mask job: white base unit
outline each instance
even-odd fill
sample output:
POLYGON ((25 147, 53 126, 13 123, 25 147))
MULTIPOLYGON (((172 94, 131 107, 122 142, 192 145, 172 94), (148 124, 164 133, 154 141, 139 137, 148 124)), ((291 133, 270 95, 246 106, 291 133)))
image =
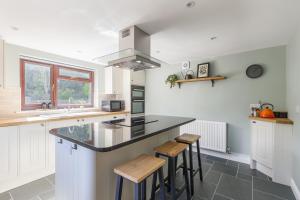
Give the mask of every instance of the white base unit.
POLYGON ((274 182, 277 182, 281 184, 290 185, 292 165, 291 167, 292 160, 291 156, 292 136, 293 128, 292 130, 293 125, 275 123, 256 120, 251 120, 251 160, 250 165, 252 169, 256 169, 266 174, 272 178, 274 182))
MULTIPOLYGON (((91 123, 95 121, 100 121, 124 118, 126 114, 120 114, 118 115, 112 115, 89 118, 85 118, 68 120, 38 123, 16 126, 4 127, 0 127, 0 193, 4 192, 41 178, 49 175, 55 173, 55 137, 48 132, 54 128, 91 123)), ((71 173, 69 167, 66 167, 66 173, 71 173)), ((67 163, 67 157, 64 158, 67 163)), ((68 200, 73 198, 64 198, 68 200)))

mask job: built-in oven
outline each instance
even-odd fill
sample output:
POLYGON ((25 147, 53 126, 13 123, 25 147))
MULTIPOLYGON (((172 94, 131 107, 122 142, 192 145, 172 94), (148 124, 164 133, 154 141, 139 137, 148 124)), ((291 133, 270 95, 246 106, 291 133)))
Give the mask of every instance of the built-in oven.
POLYGON ((145 113, 145 101, 143 100, 132 100, 131 105, 131 114, 141 114, 145 113))
POLYGON ((131 99, 134 100, 145 100, 145 88, 144 86, 132 85, 131 88, 131 99))
POLYGON ((131 114, 144 114, 145 112, 145 88, 144 86, 132 85, 131 88, 131 114))

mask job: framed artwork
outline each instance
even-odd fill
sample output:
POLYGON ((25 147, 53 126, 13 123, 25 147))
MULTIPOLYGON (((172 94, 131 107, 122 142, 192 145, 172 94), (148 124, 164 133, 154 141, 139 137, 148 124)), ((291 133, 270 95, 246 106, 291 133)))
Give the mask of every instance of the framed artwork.
POLYGON ((202 64, 198 64, 197 69, 197 78, 208 77, 209 73, 209 63, 204 63, 202 64))

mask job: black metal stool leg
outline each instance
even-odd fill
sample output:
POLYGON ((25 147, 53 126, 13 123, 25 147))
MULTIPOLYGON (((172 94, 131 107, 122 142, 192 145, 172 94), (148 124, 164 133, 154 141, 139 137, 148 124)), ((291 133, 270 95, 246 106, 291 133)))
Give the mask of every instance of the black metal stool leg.
POLYGON ((155 198, 156 187, 157 177, 157 172, 154 172, 153 177, 152 183, 151 198, 149 199, 154 200, 155 198))
POLYGON ((187 200, 190 200, 191 198, 189 183, 188 176, 187 163, 186 154, 186 150, 185 150, 182 152, 183 156, 183 166, 185 174, 184 179, 185 177, 186 190, 187 196, 187 200))
POLYGON ((163 169, 162 167, 158 170, 159 176, 160 190, 160 200, 165 200, 165 191, 164 180, 163 169))
POLYGON ((121 200, 122 195, 123 181, 123 177, 118 175, 117 178, 117 185, 116 189, 115 200, 121 200))
POLYGON ((176 179, 175 181, 176 175, 175 163, 175 159, 174 157, 170 157, 172 158, 169 158, 170 166, 170 177, 171 175, 170 179, 171 193, 171 198, 172 200, 176 200, 176 181, 175 183, 176 179))
POLYGON ((168 158, 168 178, 167 176, 168 180, 167 183, 168 181, 167 188, 167 192, 170 192, 171 190, 171 158, 168 158))
POLYGON ((141 194, 142 192, 141 196, 142 195, 141 199, 144 200, 146 200, 146 187, 147 183, 145 178, 144 182, 143 180, 141 184, 142 190, 141 194))
POLYGON ((193 165, 193 157, 192 148, 192 144, 189 144, 189 166, 190 164, 189 168, 190 166, 189 172, 190 170, 190 176, 191 192, 192 197, 194 194, 194 181, 193 176, 194 172, 193 165))
POLYGON ((141 183, 135 183, 134 188, 134 200, 141 200, 141 183))
POLYGON ((199 170, 200 180, 203 181, 202 165, 201 161, 200 152, 200 147, 199 140, 197 140, 196 144, 197 142, 197 154, 198 160, 199 170))

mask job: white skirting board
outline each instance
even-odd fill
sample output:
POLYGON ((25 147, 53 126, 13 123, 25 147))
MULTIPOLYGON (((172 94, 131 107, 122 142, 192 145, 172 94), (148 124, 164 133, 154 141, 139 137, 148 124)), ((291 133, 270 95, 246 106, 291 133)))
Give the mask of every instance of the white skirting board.
MULTIPOLYGON (((237 153, 233 152, 229 154, 227 153, 218 152, 205 149, 201 148, 200 151, 201 153, 217 157, 226 159, 243 163, 248 164, 250 164, 250 155, 237 153)), ((193 147, 193 151, 196 152, 196 147, 193 147)))
POLYGON ((300 191, 295 182, 292 178, 291 181, 290 185, 296 199, 296 200, 300 200, 300 191))

